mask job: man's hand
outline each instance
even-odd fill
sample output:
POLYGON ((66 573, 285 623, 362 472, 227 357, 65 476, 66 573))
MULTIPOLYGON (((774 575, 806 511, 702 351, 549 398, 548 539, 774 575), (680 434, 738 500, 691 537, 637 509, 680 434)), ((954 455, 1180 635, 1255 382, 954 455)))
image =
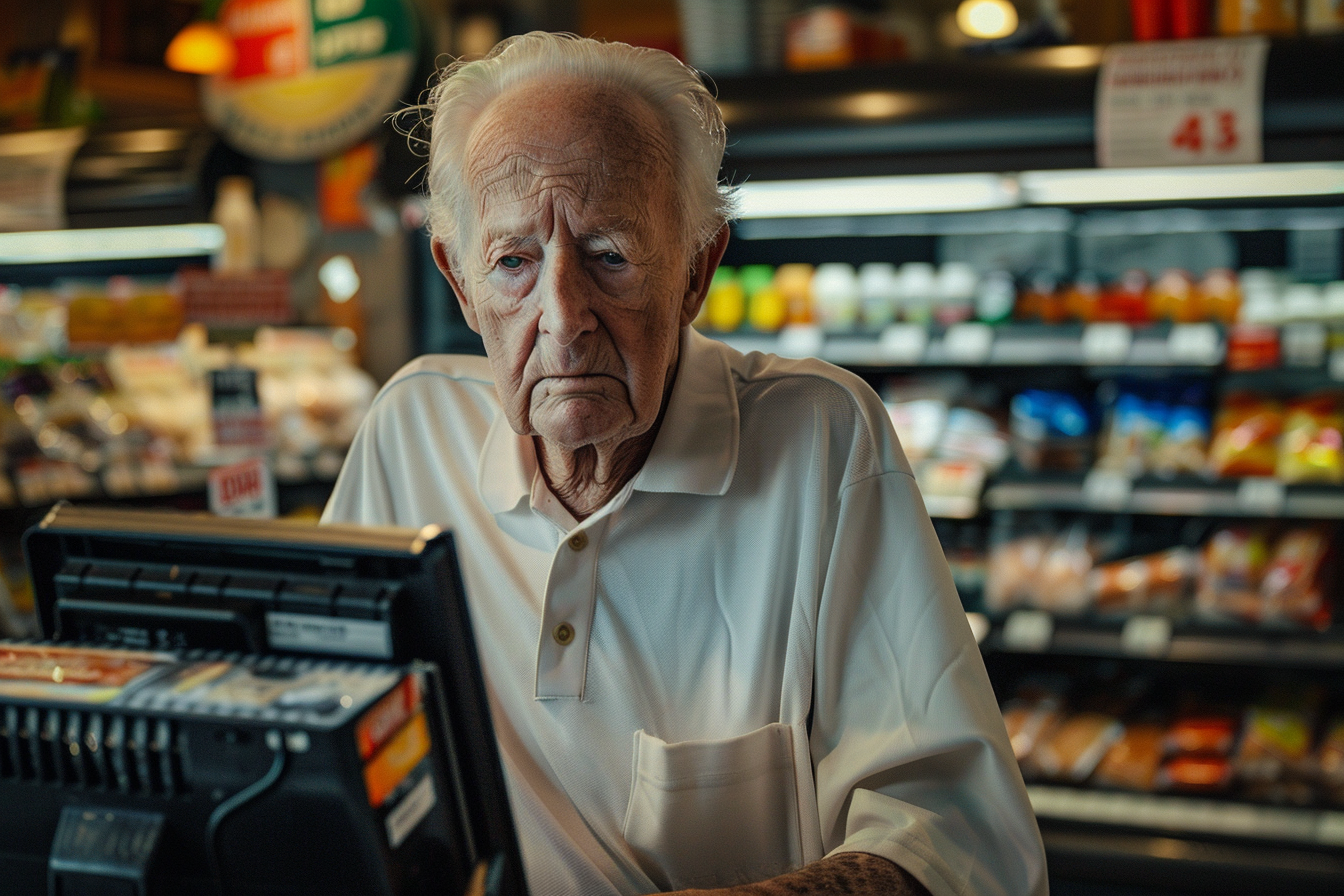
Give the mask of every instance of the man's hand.
POLYGON ((847 894, 851 896, 930 896, 926 888, 899 866, 884 858, 867 853, 851 852, 838 854, 810 864, 799 870, 759 883, 709 890, 699 889, 679 891, 675 896, 829 896, 833 894, 847 894))

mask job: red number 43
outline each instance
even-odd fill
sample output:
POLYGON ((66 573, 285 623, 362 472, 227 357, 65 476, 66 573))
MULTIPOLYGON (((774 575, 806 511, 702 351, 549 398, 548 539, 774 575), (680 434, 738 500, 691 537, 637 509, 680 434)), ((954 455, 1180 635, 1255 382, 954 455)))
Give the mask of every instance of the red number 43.
MULTIPOLYGON (((1170 143, 1175 148, 1198 154, 1204 150, 1206 142, 1205 119, 1203 114, 1195 113, 1187 116, 1180 122, 1170 137, 1170 143)), ((1209 148, 1216 152, 1228 152, 1236 148, 1239 143, 1236 114, 1231 111, 1224 110, 1210 113, 1213 134, 1207 138, 1209 148)))

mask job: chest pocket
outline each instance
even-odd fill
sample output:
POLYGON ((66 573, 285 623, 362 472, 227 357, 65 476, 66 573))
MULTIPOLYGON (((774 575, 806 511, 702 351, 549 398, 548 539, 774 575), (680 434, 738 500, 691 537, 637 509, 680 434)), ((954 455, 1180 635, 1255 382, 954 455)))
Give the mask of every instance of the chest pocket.
POLYGON ((782 723, 774 723, 737 737, 723 740, 668 743, 641 730, 635 736, 631 793, 622 831, 645 873, 662 889, 711 888, 759 881, 801 867, 803 859, 792 728, 782 723))

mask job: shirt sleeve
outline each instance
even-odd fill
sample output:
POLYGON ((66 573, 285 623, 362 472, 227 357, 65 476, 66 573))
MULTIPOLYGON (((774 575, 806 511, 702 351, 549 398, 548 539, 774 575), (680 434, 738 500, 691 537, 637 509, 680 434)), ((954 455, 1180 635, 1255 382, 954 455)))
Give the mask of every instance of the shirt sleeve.
POLYGON ((843 490, 818 614, 811 745, 824 847, 829 852, 864 851, 891 859, 917 878, 936 896, 955 894, 1041 896, 1047 892, 1044 852, 1038 830, 979 651, 968 626, 941 549, 912 477, 905 472, 887 472, 857 481, 843 490))

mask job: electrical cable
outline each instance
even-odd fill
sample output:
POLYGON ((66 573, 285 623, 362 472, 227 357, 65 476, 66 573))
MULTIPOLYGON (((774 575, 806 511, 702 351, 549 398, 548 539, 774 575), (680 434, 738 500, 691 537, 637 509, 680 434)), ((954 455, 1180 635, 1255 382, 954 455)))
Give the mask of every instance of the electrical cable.
POLYGON ((218 839, 221 825, 235 811, 258 797, 277 783, 284 772, 287 757, 282 734, 274 729, 266 732, 266 741, 273 749, 273 760, 268 770, 254 782, 223 801, 213 810, 208 819, 206 831, 206 845, 208 864, 220 896, 227 896, 222 865, 219 860, 218 839))

